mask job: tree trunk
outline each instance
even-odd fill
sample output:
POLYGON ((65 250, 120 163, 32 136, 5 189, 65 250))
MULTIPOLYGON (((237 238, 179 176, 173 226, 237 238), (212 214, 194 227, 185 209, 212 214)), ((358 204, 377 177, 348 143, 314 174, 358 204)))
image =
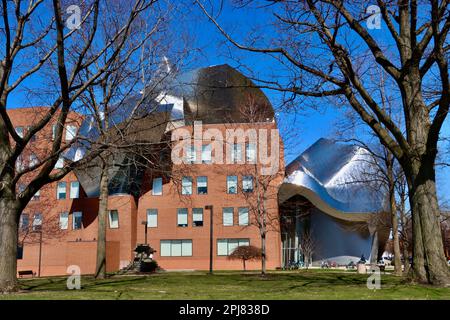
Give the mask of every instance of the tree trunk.
POLYGON ((18 291, 19 287, 17 279, 17 255, 18 233, 18 225, 20 214, 18 213, 19 207, 16 201, 10 200, 9 196, 3 194, 0 199, 0 293, 6 293, 18 291))
POLYGON ((104 164, 102 170, 100 185, 99 207, 98 216, 98 229, 97 250, 96 273, 95 277, 98 279, 102 279, 106 278, 106 227, 108 211, 108 169, 106 164, 104 164))
POLYGON ((446 286, 450 285, 450 272, 448 268, 444 252, 439 218, 440 214, 436 193, 434 169, 432 164, 421 164, 427 168, 414 180, 414 184, 410 194, 410 202, 412 210, 413 224, 414 258, 413 262, 414 276, 420 281, 424 281, 436 285, 446 286), (421 248, 424 251, 420 252, 421 248))
POLYGON ((246 262, 244 258, 243 260, 243 268, 245 272, 246 270, 246 262))
POLYGON ((395 274, 401 277, 402 273, 402 268, 400 248, 399 240, 398 225, 397 208, 395 196, 395 190, 393 184, 390 188, 390 201, 391 219, 393 239, 394 260, 395 274))
POLYGON ((262 235, 261 233, 261 250, 262 254, 261 265, 262 263, 261 270, 261 274, 264 276, 266 273, 266 236, 265 231, 262 235))

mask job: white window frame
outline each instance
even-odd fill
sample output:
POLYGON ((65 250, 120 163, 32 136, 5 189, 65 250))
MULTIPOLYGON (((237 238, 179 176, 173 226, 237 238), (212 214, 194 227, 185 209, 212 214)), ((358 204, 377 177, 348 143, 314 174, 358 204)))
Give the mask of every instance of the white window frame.
POLYGON ((208 177, 206 176, 198 176, 197 179, 197 194, 203 195, 208 194, 208 177), (206 192, 202 193, 199 192, 199 188, 201 187, 205 187, 206 188, 206 192), (204 181, 199 181, 202 180, 204 181))
POLYGON ((70 184, 70 199, 77 199, 79 198, 80 190, 80 185, 79 181, 71 181, 70 184), (76 184, 76 187, 74 187, 74 184, 76 184))
POLYGON ((232 145, 231 152, 231 162, 234 163, 238 163, 242 162, 242 144, 240 143, 235 143, 232 145))
POLYGON ((255 164, 257 160, 257 145, 254 143, 247 143, 246 146, 246 162, 250 164, 255 164))
POLYGON ((227 194, 237 194, 238 192, 238 177, 234 175, 235 176, 227 176, 227 187, 227 194), (234 186, 235 187, 235 191, 234 192, 230 192, 230 188, 234 186))
POLYGON ((57 183, 57 200, 63 200, 67 199, 67 183, 64 181, 60 181, 58 182, 57 183), (63 193, 59 191, 61 190, 62 192, 62 186, 60 190, 60 186, 64 185, 64 197, 63 199, 60 195, 60 193, 63 193))
POLYGON ((36 227, 38 227, 42 228, 42 214, 40 213, 36 213, 33 215, 32 230, 35 231, 39 228, 36 227))
POLYGON ((195 145, 194 144, 190 144, 186 146, 186 163, 187 163, 191 164, 196 162, 197 158, 195 145))
POLYGON ((248 226, 249 224, 249 208, 247 207, 239 207, 238 210, 238 222, 239 226, 248 226))
POLYGON ((32 167, 38 164, 39 162, 39 160, 37 156, 33 153, 32 152, 29 156, 29 167, 32 167))
POLYGON ((246 246, 250 245, 250 239, 248 238, 224 238, 220 239, 217 239, 217 255, 220 256, 227 256, 231 254, 234 249, 240 246, 246 246))
POLYGON ((223 226, 233 226, 234 224, 234 208, 230 207, 224 207, 222 210, 222 222, 223 226), (231 220, 230 218, 231 216, 231 220))
POLYGON ((254 180, 252 175, 247 175, 242 177, 242 191, 245 193, 250 193, 254 191, 254 180), (251 186, 251 189, 247 188, 250 186, 251 186))
POLYGON ((114 209, 113 210, 109 210, 108 214, 109 222, 109 228, 112 229, 118 229, 119 227, 119 214, 118 210, 114 209), (117 218, 116 221, 113 221, 113 218, 114 214, 117 218))
POLYGON ((182 195, 192 195, 193 189, 193 181, 192 177, 188 176, 184 176, 186 177, 182 177, 182 195))
POLYGON ((77 126, 73 125, 67 125, 66 129, 65 138, 66 141, 72 141, 76 137, 78 129, 77 130, 77 126))
POLYGON ((152 195, 159 196, 163 194, 163 182, 161 177, 157 177, 159 178, 154 178, 152 182, 152 195))
POLYGON ((187 227, 188 225, 188 217, 189 213, 187 208, 177 208, 177 226, 180 227, 187 227))
POLYGON ((202 227, 204 224, 204 217, 203 208, 193 208, 192 210, 192 214, 193 218, 192 219, 192 223, 193 227, 202 227), (198 225, 196 224, 197 222, 201 222, 202 223, 198 225))
POLYGON ((158 209, 147 209, 147 227, 150 228, 157 228, 158 226, 158 209))
POLYGON ((72 230, 81 230, 83 227, 83 216, 82 212, 78 211, 72 213, 72 230), (75 228, 76 219, 78 216, 81 220, 81 223, 80 228, 75 228))
POLYGON ((19 127, 15 127, 16 134, 21 138, 23 138, 24 137, 25 129, 23 126, 17 126, 19 127))
POLYGON ((69 222, 69 212, 62 212, 60 213, 59 226, 61 230, 68 230, 69 222))
POLYGON ((212 161, 212 145, 210 144, 204 144, 206 145, 202 145, 202 152, 201 157, 202 163, 211 163, 212 161))
POLYGON ((176 239, 172 240, 160 240, 160 257, 180 257, 193 256, 193 243, 192 239, 176 239))
POLYGON ((55 169, 60 169, 64 167, 64 159, 63 157, 59 157, 55 165, 55 169))

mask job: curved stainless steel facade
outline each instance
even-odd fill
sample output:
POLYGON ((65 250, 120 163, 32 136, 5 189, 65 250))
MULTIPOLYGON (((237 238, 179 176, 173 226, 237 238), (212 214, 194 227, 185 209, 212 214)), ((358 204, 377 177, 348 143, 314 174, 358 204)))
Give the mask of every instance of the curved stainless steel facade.
MULTIPOLYGON (((334 261, 339 264, 347 264, 352 260, 356 262, 363 254, 367 260, 372 254, 375 230, 369 230, 368 222, 371 216, 383 211, 385 202, 381 193, 375 191, 366 184, 361 182, 364 174, 371 173, 371 169, 368 152, 361 148, 349 145, 336 143, 332 140, 320 139, 286 167, 286 177, 279 191, 279 200, 280 204, 297 196, 304 197, 313 207, 309 214, 311 234, 314 239, 315 245, 313 261, 317 263, 323 260, 334 261)), ((301 227, 298 222, 295 231, 295 244, 288 247, 298 247, 301 227)))

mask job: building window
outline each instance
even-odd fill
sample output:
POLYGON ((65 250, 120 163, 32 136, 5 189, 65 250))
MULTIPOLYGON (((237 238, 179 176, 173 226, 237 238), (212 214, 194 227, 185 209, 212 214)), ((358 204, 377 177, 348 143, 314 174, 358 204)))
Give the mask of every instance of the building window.
POLYGON ((66 133, 65 140, 67 141, 71 141, 76 137, 77 131, 77 127, 73 125, 68 125, 66 129, 66 133))
POLYGON ((60 219, 59 223, 61 231, 62 230, 66 230, 68 229, 69 219, 69 213, 67 212, 62 212, 60 215, 60 219))
POLYGON ((249 163, 253 164, 256 163, 257 156, 256 149, 256 144, 252 143, 247 143, 246 146, 246 162, 249 163))
MULTIPOLYGON (((30 139, 30 142, 35 142, 36 140, 36 134, 33 134, 30 139)), ((29 131, 31 131, 31 127, 30 126, 26 129, 29 131)))
POLYGON ((61 157, 59 157, 55 165, 55 169, 60 169, 64 167, 64 159, 61 157))
POLYGON ((238 179, 237 176, 227 176, 227 193, 230 194, 236 194, 237 192, 238 183, 238 179))
POLYGON ((156 228, 158 225, 158 210, 156 209, 147 209, 147 227, 152 227, 156 228))
POLYGON ((66 182, 58 182, 57 187, 57 199, 66 199, 66 182))
POLYGON ((38 164, 38 159, 36 155, 34 154, 30 154, 29 159, 29 167, 32 167, 38 164))
POLYGON ((233 208, 223 208, 223 226, 233 226, 234 221, 233 220, 233 208))
POLYGON ((21 230, 23 231, 27 231, 29 227, 29 215, 25 213, 22 213, 20 217, 20 220, 19 225, 21 230))
POLYGON ((70 197, 71 199, 75 199, 79 198, 79 188, 80 186, 78 181, 72 181, 70 184, 70 197))
POLYGON ((201 176, 197 177, 197 194, 207 194, 208 191, 207 182, 208 181, 206 176, 201 176))
POLYGON ((83 229, 82 228, 82 212, 73 212, 73 230, 83 229))
POLYGON ((202 145, 202 153, 201 158, 203 163, 211 163, 212 159, 212 149, 211 144, 206 144, 208 145, 202 145))
POLYGON ((253 176, 249 175, 251 176, 243 176, 242 185, 243 192, 248 193, 253 192, 254 189, 253 184, 253 176))
POLYGON ((109 213, 109 223, 110 229, 115 229, 119 228, 119 214, 117 210, 110 210, 109 213))
POLYGON ((177 223, 178 227, 187 227, 188 225, 188 209, 186 208, 181 208, 177 209, 177 223))
POLYGON ((182 180, 182 195, 192 195, 192 177, 183 177, 182 180))
POLYGON ((238 246, 248 246, 250 243, 249 239, 218 239, 217 242, 217 255, 220 256, 227 256, 231 254, 238 246))
POLYGON ((249 209, 246 207, 242 207, 238 209, 238 222, 240 226, 245 226, 249 225, 249 209))
POLYGON ((20 138, 23 138, 24 136, 24 128, 22 127, 16 127, 15 130, 17 134, 20 138))
POLYGON ((231 154, 231 159, 232 163, 242 162, 242 155, 241 144, 233 144, 232 147, 231 154))
POLYGON ((18 184, 18 192, 19 194, 25 191, 26 187, 26 185, 22 183, 18 184))
POLYGON ((193 208, 193 226, 196 227, 203 226, 203 208, 193 208))
POLYGON ((195 163, 196 161, 196 150, 194 145, 190 145, 186 147, 186 159, 187 163, 195 163))
POLYGON ((152 188, 152 195, 162 195, 162 178, 155 178, 153 179, 152 188))
POLYGON ((37 201, 40 200, 40 190, 39 190, 33 195, 32 199, 33 201, 37 201))
POLYGON ((42 214, 40 213, 35 213, 33 217, 32 230, 35 231, 41 230, 42 224, 42 214))
POLYGON ((21 171, 24 169, 24 163, 22 155, 19 155, 17 158, 15 165, 16 171, 20 172, 21 171))
POLYGON ((162 258, 163 257, 169 257, 192 256, 192 240, 161 240, 160 244, 161 250, 160 250, 162 258))

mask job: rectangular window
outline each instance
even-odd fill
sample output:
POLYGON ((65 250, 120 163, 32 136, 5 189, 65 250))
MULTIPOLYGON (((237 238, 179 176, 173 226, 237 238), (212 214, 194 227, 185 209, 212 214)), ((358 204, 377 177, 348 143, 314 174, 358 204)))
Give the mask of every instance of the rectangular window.
POLYGON ((66 129, 66 133, 65 140, 67 141, 71 141, 76 137, 77 133, 77 127, 73 125, 68 125, 66 129))
POLYGON ((211 144, 207 144, 209 145, 202 145, 202 153, 201 158, 203 163, 211 163, 212 159, 212 151, 211 144))
POLYGON ((73 181, 71 182, 70 183, 70 197, 71 199, 75 199, 79 198, 79 188, 80 186, 78 181, 73 181))
POLYGON ((56 136, 56 132, 57 126, 55 123, 53 126, 52 124, 52 140, 55 140, 56 136))
POLYGON ((24 128, 22 127, 16 127, 15 130, 18 136, 22 138, 24 137, 24 128))
POLYGON ((223 226, 233 226, 234 221, 233 220, 233 208, 223 208, 223 226))
POLYGON ((69 219, 69 213, 67 212, 62 212, 60 215, 60 219, 59 223, 61 231, 62 230, 66 230, 68 229, 69 219))
POLYGON ((257 156, 256 149, 256 144, 252 143, 247 143, 246 146, 246 162, 249 163, 253 164, 256 163, 257 156))
POLYGON ((38 164, 38 159, 36 155, 34 154, 30 154, 29 159, 29 167, 32 167, 38 164))
POLYGON ((19 155, 17 158, 15 165, 16 171, 20 171, 19 172, 23 170, 24 168, 24 163, 22 155, 19 155))
POLYGON ((192 177, 183 177, 182 180, 182 195, 192 195, 192 177))
POLYGON ((243 192, 248 193, 253 192, 254 189, 253 184, 253 176, 249 175, 251 176, 243 176, 242 185, 243 192))
POLYGON ((20 220, 19 225, 22 231, 24 231, 28 230, 29 226, 29 215, 25 213, 22 213, 20 217, 20 220))
POLYGON ((23 185, 22 183, 18 185, 18 192, 19 194, 25 191, 26 187, 24 183, 23 185))
POLYGON ((217 242, 217 255, 220 256, 227 256, 231 254, 238 246, 248 246, 250 243, 249 239, 218 239, 217 242))
POLYGON ((207 183, 208 181, 206 176, 201 176, 197 177, 197 194, 207 194, 208 190, 207 183))
POLYGON ((33 201, 38 201, 40 198, 40 190, 38 190, 34 195, 32 198, 33 201))
POLYGON ((240 226, 245 226, 249 225, 249 209, 245 207, 242 207, 238 209, 238 222, 240 226))
POLYGON ((147 227, 149 227, 156 228, 158 225, 158 210, 156 209, 147 209, 147 227))
POLYGON ((119 214, 117 210, 110 210, 109 213, 109 223, 110 229, 115 229, 119 228, 119 214))
POLYGON ((188 209, 186 208, 181 208, 177 209, 177 223, 178 227, 187 227, 188 225, 188 209))
POLYGON ((42 214, 40 213, 35 213, 33 217, 33 221, 32 226, 33 231, 37 231, 41 229, 42 225, 42 214))
POLYGON ((82 212, 73 212, 73 230, 83 229, 82 228, 82 212))
POLYGON ((162 195, 162 178, 155 178, 153 179, 152 188, 152 195, 162 195))
POLYGON ((192 256, 192 240, 161 240, 160 244, 160 248, 161 256, 165 256, 169 257, 170 256, 174 257, 187 256, 192 256))
POLYGON ((242 162, 242 153, 241 144, 233 144, 231 152, 232 152, 231 157, 232 163, 242 162))
POLYGON ((237 176, 227 176, 227 193, 230 194, 236 194, 237 192, 238 183, 238 179, 237 176))
POLYGON ((57 199, 66 199, 66 182, 58 182, 57 185, 57 199))
POLYGON ((193 208, 193 226, 196 227, 203 226, 203 208, 193 208))
POLYGON ((60 169, 64 167, 64 159, 61 157, 59 157, 55 165, 55 169, 60 169))
POLYGON ((194 145, 190 145, 186 146, 186 162, 189 163, 195 163, 196 161, 196 150, 194 145))

